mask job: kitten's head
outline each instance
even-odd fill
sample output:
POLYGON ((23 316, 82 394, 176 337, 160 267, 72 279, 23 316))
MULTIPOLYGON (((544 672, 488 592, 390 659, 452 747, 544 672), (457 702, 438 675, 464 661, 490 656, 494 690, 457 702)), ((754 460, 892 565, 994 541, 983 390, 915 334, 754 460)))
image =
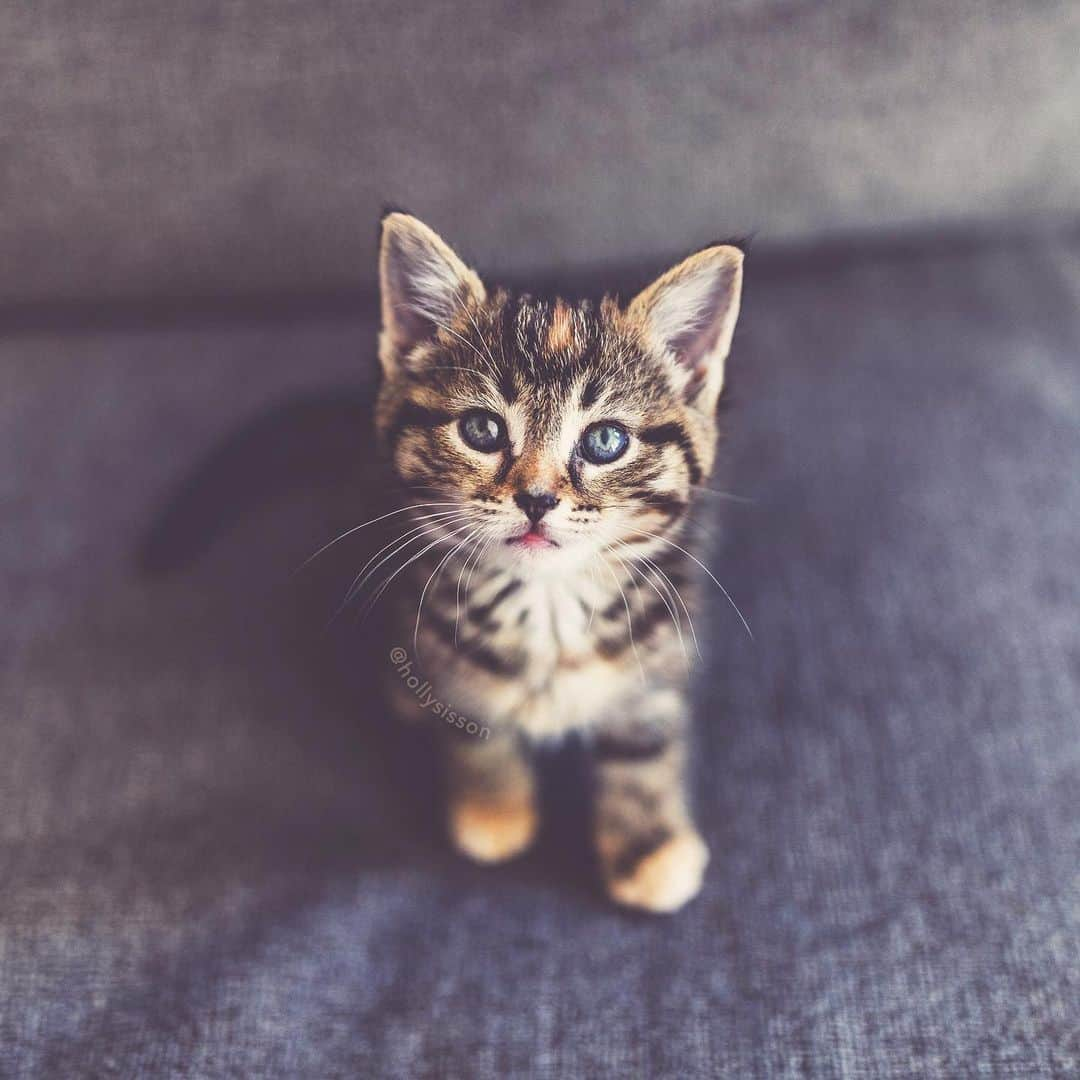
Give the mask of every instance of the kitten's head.
POLYGON ((672 535, 713 460, 716 435, 716 407, 740 303, 742 252, 725 244, 704 249, 668 271, 623 308, 610 297, 599 305, 546 302, 486 289, 481 281, 433 231, 413 217, 394 212, 383 220, 380 256, 382 319, 380 350, 383 378, 377 413, 378 433, 403 484, 417 492, 418 514, 451 541, 487 544, 485 558, 528 560, 535 572, 561 572, 607 549, 617 557, 623 544, 648 545, 647 535, 672 535))

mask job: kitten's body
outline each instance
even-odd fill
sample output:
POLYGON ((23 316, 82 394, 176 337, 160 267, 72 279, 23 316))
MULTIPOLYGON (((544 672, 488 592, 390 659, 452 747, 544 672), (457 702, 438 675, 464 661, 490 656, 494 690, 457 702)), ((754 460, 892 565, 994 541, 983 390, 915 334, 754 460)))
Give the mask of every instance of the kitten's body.
MULTIPOLYGON (((609 891, 617 900, 653 911, 674 910, 696 893, 708 854, 688 815, 683 787, 686 681, 696 645, 689 619, 687 569, 695 559, 681 530, 695 489, 712 465, 715 440, 715 407, 738 307, 742 255, 722 245, 693 256, 640 295, 625 311, 608 299, 599 308, 487 293, 479 280, 428 228, 397 213, 385 220, 381 258, 384 326, 380 351, 384 372, 377 417, 378 432, 404 485, 419 493, 412 514, 414 552, 404 570, 415 583, 397 614, 400 644, 415 643, 415 660, 441 699, 491 732, 482 740, 447 727, 451 834, 461 850, 484 862, 506 858, 528 846, 538 825, 529 744, 580 730, 591 744, 597 768, 596 844, 609 891)), ((398 679, 390 679, 396 708, 415 715, 419 704, 398 679)))

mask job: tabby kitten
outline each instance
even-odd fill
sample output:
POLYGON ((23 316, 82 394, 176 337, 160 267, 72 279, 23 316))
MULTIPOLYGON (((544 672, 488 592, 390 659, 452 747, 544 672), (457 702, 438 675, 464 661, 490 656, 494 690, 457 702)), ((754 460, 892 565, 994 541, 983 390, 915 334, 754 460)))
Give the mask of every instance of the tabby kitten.
MULTIPOLYGON (((416 645, 407 665, 480 736, 441 722, 446 735, 450 835, 461 852, 485 864, 508 859, 529 847, 539 827, 530 745, 578 730, 588 740, 596 770, 595 844, 609 896, 621 903, 654 912, 673 912, 698 893, 709 853, 690 817, 684 786, 688 659, 696 646, 689 623, 687 570, 697 561, 681 531, 696 489, 713 465, 717 406, 740 301, 742 253, 729 245, 711 246, 672 268, 623 308, 608 297, 597 307, 491 291, 430 228, 411 216, 393 212, 383 220, 380 256, 382 315, 377 433, 400 480, 419 500, 409 511, 416 550, 403 569, 415 583, 397 614, 397 641, 416 645)), ((425 712, 424 703, 392 669, 388 680, 395 709, 407 716, 425 712)))

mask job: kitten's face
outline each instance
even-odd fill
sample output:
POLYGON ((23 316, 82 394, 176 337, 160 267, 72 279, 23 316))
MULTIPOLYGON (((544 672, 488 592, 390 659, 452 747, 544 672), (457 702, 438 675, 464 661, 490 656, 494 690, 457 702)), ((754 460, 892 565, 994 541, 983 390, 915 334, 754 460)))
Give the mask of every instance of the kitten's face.
POLYGON ((523 563, 535 574, 561 574, 595 561, 598 553, 615 560, 646 549, 676 530, 695 489, 712 464, 715 406, 738 306, 741 254, 731 247, 711 248, 668 273, 623 310, 608 299, 599 306, 539 302, 501 292, 489 297, 477 277, 426 227, 402 214, 385 221, 381 262, 384 324, 381 347, 384 376, 378 412, 378 429, 404 485, 417 492, 417 522, 486 560, 523 563))

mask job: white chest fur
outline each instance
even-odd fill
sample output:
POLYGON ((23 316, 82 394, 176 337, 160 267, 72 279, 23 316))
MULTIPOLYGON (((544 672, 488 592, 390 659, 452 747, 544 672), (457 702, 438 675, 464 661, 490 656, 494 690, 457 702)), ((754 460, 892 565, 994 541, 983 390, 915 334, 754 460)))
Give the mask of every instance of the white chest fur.
POLYGON ((490 647, 503 654, 523 654, 527 659, 519 675, 508 678, 478 680, 476 673, 460 672, 456 692, 493 722, 513 726, 536 738, 557 737, 602 717, 626 691, 626 677, 615 672, 610 662, 597 653, 594 626, 601 610, 611 603, 611 590, 602 589, 600 581, 586 574, 574 577, 528 580, 498 605, 494 622, 486 639, 490 647))

